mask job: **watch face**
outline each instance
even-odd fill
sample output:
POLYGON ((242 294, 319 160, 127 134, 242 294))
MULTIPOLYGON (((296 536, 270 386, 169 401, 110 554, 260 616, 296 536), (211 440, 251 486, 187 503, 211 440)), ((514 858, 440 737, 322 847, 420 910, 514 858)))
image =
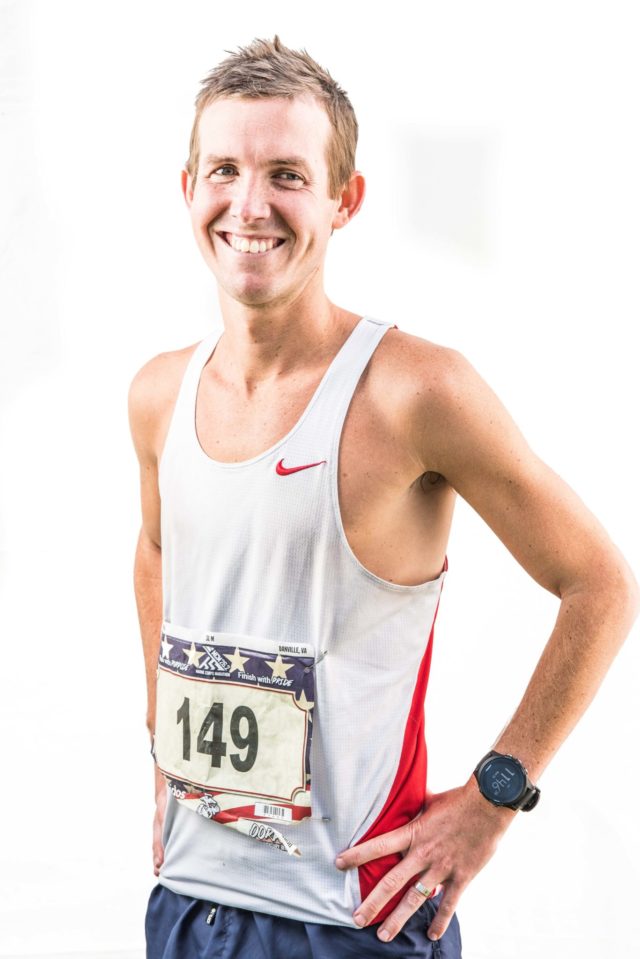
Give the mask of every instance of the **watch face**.
POLYGON ((495 802, 502 804, 512 803, 520 798, 526 786, 526 778, 520 766, 509 758, 493 758, 485 764, 479 774, 479 783, 484 794, 495 802))

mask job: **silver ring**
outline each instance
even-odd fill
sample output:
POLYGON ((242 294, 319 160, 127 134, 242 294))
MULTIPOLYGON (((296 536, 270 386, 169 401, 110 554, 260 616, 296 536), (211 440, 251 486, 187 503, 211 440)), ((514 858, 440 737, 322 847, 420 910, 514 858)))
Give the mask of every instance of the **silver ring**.
POLYGON ((430 897, 434 889, 429 889, 423 885, 419 880, 414 884, 414 888, 426 898, 430 897))

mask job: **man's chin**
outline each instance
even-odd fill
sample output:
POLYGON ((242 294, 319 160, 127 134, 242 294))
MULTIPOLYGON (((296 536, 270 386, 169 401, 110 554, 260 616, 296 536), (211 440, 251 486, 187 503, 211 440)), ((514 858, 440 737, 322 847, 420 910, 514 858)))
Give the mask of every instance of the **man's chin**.
POLYGON ((238 287, 231 287, 219 284, 225 295, 237 303, 249 307, 258 308, 277 303, 280 298, 275 290, 272 288, 244 286, 238 287))

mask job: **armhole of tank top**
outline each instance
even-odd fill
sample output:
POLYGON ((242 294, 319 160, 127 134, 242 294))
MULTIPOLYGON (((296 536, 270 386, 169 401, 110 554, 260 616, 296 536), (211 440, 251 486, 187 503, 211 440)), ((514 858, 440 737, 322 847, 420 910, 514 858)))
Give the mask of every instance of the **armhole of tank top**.
MULTIPOLYGON (((186 365, 178 388, 165 435, 162 450, 158 459, 158 483, 163 471, 163 464, 171 453, 171 449, 175 442, 176 434, 182 424, 185 430, 189 427, 183 418, 188 414, 184 406, 188 398, 189 390, 194 381, 198 382, 205 359, 213 348, 221 334, 217 329, 203 338, 196 346, 186 365)), ((195 418, 195 394, 194 396, 194 420, 195 418)), ((195 432, 195 421, 192 426, 195 432)))
POLYGON ((341 396, 340 408, 334 423, 331 452, 333 467, 331 474, 331 498, 334 523, 343 548, 359 575, 387 590, 408 595, 432 592, 440 588, 448 568, 448 559, 446 554, 441 572, 435 578, 416 584, 403 584, 384 579, 365 566, 357 557, 348 542, 340 508, 338 483, 339 453, 345 422, 363 373, 384 336, 390 329, 399 328, 394 324, 385 324, 375 321, 380 326, 384 326, 384 330, 376 337, 375 342, 366 359, 362 364, 358 363, 360 370, 356 377, 354 369, 348 381, 349 385, 341 396))

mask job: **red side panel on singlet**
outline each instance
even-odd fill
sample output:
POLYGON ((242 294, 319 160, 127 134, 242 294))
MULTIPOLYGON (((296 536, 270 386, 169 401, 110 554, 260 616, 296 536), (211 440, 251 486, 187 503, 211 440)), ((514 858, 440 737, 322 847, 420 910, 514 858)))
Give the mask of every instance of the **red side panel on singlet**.
MULTIPOLYGON (((421 663, 408 716, 398 769, 388 797, 379 815, 364 835, 353 845, 359 845, 377 836, 393 831, 414 819, 423 809, 426 797, 427 763, 427 754, 424 730, 424 705, 430 670, 435 622, 439 604, 438 600, 427 646, 421 663)), ((363 902, 387 872, 403 860, 401 853, 394 853, 368 862, 358 867, 361 896, 363 902)), ((409 880, 382 908, 371 922, 381 923, 393 910, 409 888, 419 877, 420 872, 409 880)), ((448 570, 448 561, 445 555, 444 571, 448 570)))

